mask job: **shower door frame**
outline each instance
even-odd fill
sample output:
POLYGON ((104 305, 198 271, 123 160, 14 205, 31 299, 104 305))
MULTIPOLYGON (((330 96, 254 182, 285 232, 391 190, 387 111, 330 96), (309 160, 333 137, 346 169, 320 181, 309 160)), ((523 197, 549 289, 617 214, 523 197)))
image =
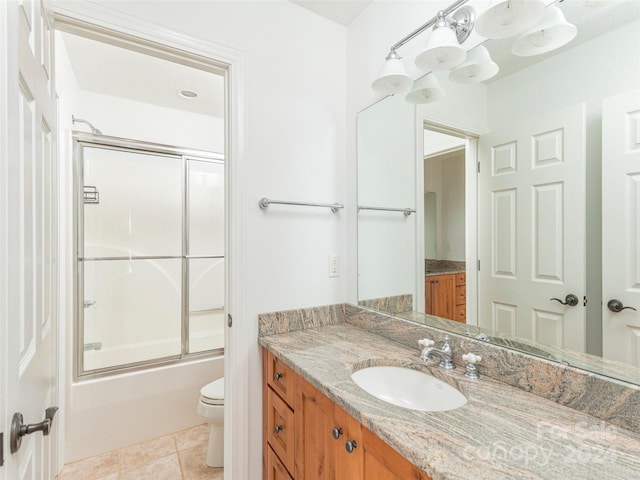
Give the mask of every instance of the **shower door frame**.
MULTIPOLYGON (((224 154, 136 140, 77 131, 72 131, 73 153, 73 220, 74 284, 74 316, 73 338, 74 346, 73 373, 74 381, 81 381, 123 373, 186 362, 204 358, 224 356, 225 347, 197 352, 189 353, 189 259, 225 259, 225 280, 227 276, 226 256, 228 248, 226 244, 227 234, 224 234, 225 242, 223 255, 189 255, 189 187, 188 160, 222 164, 226 170, 224 154), (102 148, 110 150, 169 157, 181 162, 181 201, 181 239, 182 247, 180 256, 143 256, 131 257, 137 260, 160 259, 181 259, 181 265, 181 350, 179 354, 84 371, 84 264, 86 260, 84 256, 84 147, 102 148)), ((120 256, 106 259, 94 258, 90 260, 119 260, 120 256)), ((225 202, 227 185, 225 180, 225 202)), ((226 317, 226 306, 222 306, 226 317)))

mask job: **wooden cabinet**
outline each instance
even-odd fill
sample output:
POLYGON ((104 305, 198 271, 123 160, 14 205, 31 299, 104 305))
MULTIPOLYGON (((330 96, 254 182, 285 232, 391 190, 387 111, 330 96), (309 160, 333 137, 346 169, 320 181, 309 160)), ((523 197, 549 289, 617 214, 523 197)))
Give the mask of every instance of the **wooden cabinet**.
POLYGON ((265 397, 263 409, 264 415, 263 476, 265 480, 419 480, 430 480, 427 476, 314 387, 279 361, 269 351, 263 350, 264 372, 263 393, 265 397), (283 395, 293 399, 290 404, 283 395), (287 389, 278 387, 287 384, 287 389), (282 376, 274 375, 280 372, 282 376))
POLYGON ((295 387, 296 375, 291 369, 263 349, 263 480, 291 480, 295 458, 295 431, 296 425, 294 413, 295 387))
POLYGON ((453 319, 462 323, 466 323, 466 273, 460 273, 455 275, 455 308, 454 315, 453 319))
POLYGON ((453 319, 455 302, 455 276, 450 274, 425 277, 425 313, 445 318, 453 319))
POLYGON ((325 479, 348 480, 361 478, 362 452, 361 426, 357 421, 311 385, 299 377, 297 385, 296 402, 296 449, 295 478, 304 479, 325 479))
POLYGON ((363 465, 362 476, 358 478, 369 480, 429 480, 429 477, 408 461, 397 452, 386 445, 382 440, 367 429, 363 428, 363 465))
POLYGON ((463 272, 462 274, 449 274, 425 276, 425 313, 466 323, 466 276, 463 272))
POLYGON ((284 465, 273 451, 271 448, 267 448, 265 453, 266 457, 266 469, 265 480, 293 480, 284 465))
MULTIPOLYGON (((337 406, 335 406, 334 417, 335 424, 339 428, 340 434, 334 445, 335 450, 336 476, 335 478, 340 480, 365 479, 363 468, 364 449, 365 443, 362 438, 363 430, 367 430, 361 424, 346 412, 337 406), (347 448, 347 441, 351 444, 349 450, 347 448)), ((335 437, 332 431, 332 437, 335 437)))

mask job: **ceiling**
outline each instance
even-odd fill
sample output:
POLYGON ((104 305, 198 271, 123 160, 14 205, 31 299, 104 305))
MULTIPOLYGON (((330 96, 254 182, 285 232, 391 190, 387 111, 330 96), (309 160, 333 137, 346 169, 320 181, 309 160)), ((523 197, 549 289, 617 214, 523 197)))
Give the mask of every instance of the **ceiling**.
POLYGON ((78 86, 81 90, 108 95, 194 113, 222 118, 224 117, 224 77, 212 73, 134 51, 60 31, 60 36, 66 48, 78 86), (197 93, 197 98, 187 99, 178 94, 182 90, 189 90, 197 93))
POLYGON ((372 0, 290 0, 290 1, 323 17, 343 25, 347 25, 353 21, 372 0))

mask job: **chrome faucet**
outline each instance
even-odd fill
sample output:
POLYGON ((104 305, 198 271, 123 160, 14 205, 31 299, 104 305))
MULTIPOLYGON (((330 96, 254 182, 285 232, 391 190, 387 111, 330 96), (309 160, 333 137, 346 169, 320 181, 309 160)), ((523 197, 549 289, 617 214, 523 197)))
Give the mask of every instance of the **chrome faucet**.
POLYGON ((455 368, 455 365, 452 361, 452 350, 449 343, 449 336, 445 334, 443 346, 439 349, 434 347, 434 342, 429 339, 423 339, 418 341, 419 345, 423 347, 421 352, 420 359, 421 361, 426 362, 433 359, 434 356, 440 359, 439 367, 444 369, 451 370, 455 368))

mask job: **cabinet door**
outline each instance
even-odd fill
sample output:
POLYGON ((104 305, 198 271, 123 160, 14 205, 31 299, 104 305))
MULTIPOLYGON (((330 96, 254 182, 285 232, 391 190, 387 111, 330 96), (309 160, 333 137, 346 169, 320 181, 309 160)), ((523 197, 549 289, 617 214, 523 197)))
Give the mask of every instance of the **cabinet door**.
POLYGON ((291 469, 294 463, 295 449, 294 443, 295 431, 295 417, 293 412, 285 402, 270 388, 267 389, 266 434, 266 440, 282 461, 287 469, 291 469))
POLYGON ((430 478, 366 428, 362 427, 362 452, 363 458, 361 478, 368 480, 430 480, 430 478))
POLYGON ((335 451, 336 476, 336 480, 349 480, 364 479, 362 472, 362 463, 363 453, 361 427, 360 423, 339 407, 335 406, 334 420, 337 427, 341 433, 335 441, 334 447, 335 451))
POLYGON ((265 361, 265 370, 266 380, 271 388, 281 396, 289 406, 293 406, 294 398, 294 381, 295 375, 291 369, 272 354, 268 352, 265 361))
POLYGON ((334 417, 334 403, 305 381, 298 377, 296 387, 295 419, 296 423, 295 448, 295 478, 307 480, 334 480, 335 476, 335 456, 336 442, 333 438, 332 431, 335 426, 334 417))
POLYGON ((270 447, 267 447, 266 464, 266 473, 265 480, 292 480, 292 478, 280 460, 270 447))
POLYGON ((454 319, 455 293, 455 275, 439 275, 437 276, 426 277, 425 289, 426 297, 426 313, 449 319, 454 319))

